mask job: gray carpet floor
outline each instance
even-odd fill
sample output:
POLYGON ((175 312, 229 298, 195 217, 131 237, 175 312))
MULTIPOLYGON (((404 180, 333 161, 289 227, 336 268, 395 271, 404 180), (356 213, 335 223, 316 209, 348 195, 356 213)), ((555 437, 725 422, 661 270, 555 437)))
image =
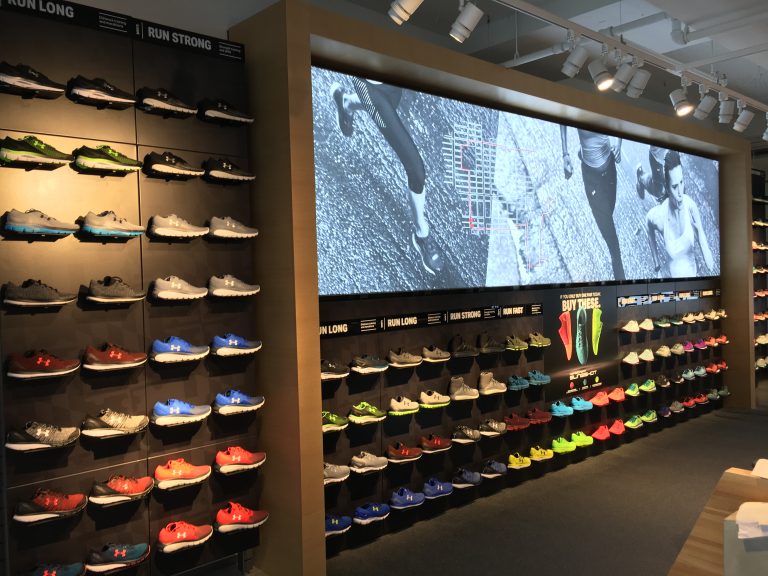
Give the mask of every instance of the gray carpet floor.
POLYGON ((388 531, 377 533, 375 526, 353 528, 341 543, 328 540, 327 576, 371 576, 403 574, 422 576, 484 575, 655 576, 666 575, 718 479, 727 467, 751 468, 756 459, 768 456, 768 412, 719 411, 700 415, 574 463, 513 485, 511 481, 494 489, 488 481, 468 496, 453 494, 454 501, 442 510, 412 510, 390 515, 388 531))

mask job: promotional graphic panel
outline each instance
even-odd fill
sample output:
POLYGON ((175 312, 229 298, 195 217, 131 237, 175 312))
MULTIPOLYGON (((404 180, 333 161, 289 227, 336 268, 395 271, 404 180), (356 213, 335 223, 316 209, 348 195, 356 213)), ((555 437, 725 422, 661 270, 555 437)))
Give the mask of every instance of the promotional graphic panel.
POLYGON ((320 68, 313 68, 313 91, 319 295, 347 295, 493 287, 606 282, 645 279, 670 279, 718 276, 720 272, 719 204, 719 165, 715 160, 432 95, 320 68))

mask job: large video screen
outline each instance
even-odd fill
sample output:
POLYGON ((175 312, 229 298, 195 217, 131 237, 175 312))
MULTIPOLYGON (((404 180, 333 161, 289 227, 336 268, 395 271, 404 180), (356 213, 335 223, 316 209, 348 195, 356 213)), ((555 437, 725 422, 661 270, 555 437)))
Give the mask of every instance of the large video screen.
POLYGON ((312 68, 319 293, 323 296, 404 292, 718 276, 720 272, 719 203, 719 165, 715 160, 513 113, 493 109, 316 67, 312 68))

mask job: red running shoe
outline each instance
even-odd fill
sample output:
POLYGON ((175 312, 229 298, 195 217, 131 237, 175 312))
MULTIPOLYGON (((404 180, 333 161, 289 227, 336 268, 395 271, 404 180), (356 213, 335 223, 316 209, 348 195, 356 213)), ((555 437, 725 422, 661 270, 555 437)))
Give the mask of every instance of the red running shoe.
POLYGON ((87 346, 84 355, 83 368, 101 371, 105 371, 125 369, 139 366, 147 362, 147 354, 144 352, 131 352, 110 343, 107 343, 99 348, 87 346))
POLYGON ((707 404, 709 401, 705 395, 701 393, 693 397, 693 401, 697 404, 707 404))
POLYGON ((417 447, 409 447, 403 443, 397 442, 387 446, 387 458, 389 462, 399 464, 401 463, 412 462, 421 458, 422 454, 422 449, 417 447))
POLYGON ((610 400, 616 402, 623 402, 625 399, 625 393, 622 387, 615 388, 609 393, 607 395, 610 400))
POLYGON ((18 522, 28 524, 34 524, 57 519, 75 516, 86 507, 87 499, 84 494, 66 494, 49 490, 38 489, 31 501, 18 502, 13 519, 18 522))
POLYGON ((609 433, 613 435, 622 435, 625 431, 625 427, 623 421, 620 419, 616 419, 613 423, 609 429, 609 433))
POLYGON ((214 526, 215 530, 220 533, 229 533, 244 530, 252 529, 260 526, 266 522, 269 516, 268 512, 259 510, 253 510, 243 506, 235 502, 230 502, 227 506, 221 509, 217 512, 216 519, 214 526))
POLYGON ((710 363, 705 368, 707 373, 712 374, 716 374, 720 372, 720 370, 719 366, 715 363, 710 363))
POLYGON ((696 403, 694 399, 690 397, 685 397, 682 401, 683 406, 686 408, 690 408, 695 407, 696 403))
POLYGON ((101 505, 113 505, 142 499, 150 493, 154 486, 154 480, 150 476, 137 478, 118 475, 114 475, 106 482, 94 484, 89 499, 90 503, 101 505))
POLYGON ((76 371, 80 366, 80 361, 76 359, 62 359, 49 353, 45 350, 32 350, 22 354, 10 354, 8 364, 8 376, 21 379, 29 379, 53 377, 65 375, 76 371))
POLYGON ((242 472, 254 469, 262 465, 266 460, 266 452, 257 452, 253 453, 246 450, 239 446, 234 446, 222 451, 217 452, 215 459, 215 470, 219 473, 226 475, 242 472))
POLYGON ((450 449, 453 441, 449 438, 442 437, 432 434, 428 436, 422 436, 420 440, 420 444, 423 453, 428 454, 436 453, 446 451, 450 449))
POLYGON ((722 334, 716 338, 717 343, 722 345, 730 343, 729 342, 729 340, 725 334, 722 334))
POLYGON ((156 467, 154 475, 158 489, 172 489, 201 483, 211 475, 211 467, 207 465, 196 466, 187 462, 182 458, 169 460, 165 465, 160 465, 156 467))
POLYGON ((550 422, 552 418, 551 412, 541 410, 537 408, 533 408, 527 412, 526 416, 529 421, 531 425, 544 424, 550 422))
POLYGON ((532 422, 530 420, 521 416, 514 412, 512 412, 508 417, 506 416, 504 417, 504 421, 507 427, 507 431, 519 431, 528 428, 532 422))
POLYGON ((600 407, 609 405, 610 400, 609 396, 606 392, 601 390, 596 393, 590 398, 584 398, 590 401, 594 406, 600 407))
POLYGON ((610 436, 610 431, 606 425, 601 425, 590 435, 597 440, 603 441, 607 440, 610 436))
POLYGON ((169 553, 184 549, 201 545, 211 537, 213 533, 213 527, 210 525, 203 525, 197 526, 183 521, 171 522, 159 532, 158 539, 159 542, 158 547, 159 552, 169 553))
POLYGON ((573 346, 572 341, 571 320, 569 311, 564 311, 559 317, 561 325, 558 331, 558 333, 564 346, 567 361, 570 361, 572 356, 572 350, 573 346))
POLYGON ((715 347, 719 346, 719 342, 712 336, 710 336, 704 340, 705 344, 709 347, 715 347))
POLYGON ((726 362, 723 360, 719 362, 718 365, 719 370, 723 371, 728 370, 728 366, 726 362))

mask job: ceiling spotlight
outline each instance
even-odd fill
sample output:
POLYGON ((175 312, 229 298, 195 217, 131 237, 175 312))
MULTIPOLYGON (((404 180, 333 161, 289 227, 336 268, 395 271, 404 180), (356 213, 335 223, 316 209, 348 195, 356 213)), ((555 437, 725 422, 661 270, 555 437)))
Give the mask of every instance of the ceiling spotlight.
POLYGON ((451 28, 449 35, 459 43, 463 43, 470 35, 484 15, 483 11, 477 7, 474 3, 462 0, 460 4, 460 11, 459 15, 454 22, 451 28))
POLYGON ((719 123, 724 124, 730 123, 733 119, 736 106, 736 102, 732 100, 729 100, 727 95, 720 93, 719 98, 720 103, 719 110, 719 123))
POLYGON ((733 129, 740 133, 744 131, 749 125, 754 117, 754 113, 746 108, 746 106, 741 100, 738 103, 739 114, 734 124, 733 129))
POLYGON ((694 107, 688 100, 685 88, 678 88, 670 93, 670 99, 674 107, 676 115, 680 117, 688 115, 693 111, 694 107))
POLYGON ((617 92, 621 92, 625 89, 632 79, 637 69, 634 65, 632 61, 620 64, 613 79, 612 89, 617 92))
POLYGON ((571 78, 575 77, 578 74, 588 58, 588 51, 582 46, 576 46, 571 52, 563 64, 561 71, 563 74, 571 78))
POLYGON ((605 91, 613 85, 614 80, 601 59, 596 59, 588 64, 588 69, 595 85, 601 91, 605 91))
POLYGON ((632 98, 637 98, 641 96, 650 78, 651 74, 649 71, 642 68, 637 68, 627 88, 626 95, 632 98))
POLYGON ((397 25, 401 25, 408 20, 419 7, 422 4, 423 0, 394 0, 391 4, 388 13, 390 17, 397 25))
POLYGON ((712 111, 717 103, 717 99, 709 93, 708 95, 708 89, 703 85, 699 85, 700 101, 694 112, 694 118, 701 120, 706 119, 712 111))

